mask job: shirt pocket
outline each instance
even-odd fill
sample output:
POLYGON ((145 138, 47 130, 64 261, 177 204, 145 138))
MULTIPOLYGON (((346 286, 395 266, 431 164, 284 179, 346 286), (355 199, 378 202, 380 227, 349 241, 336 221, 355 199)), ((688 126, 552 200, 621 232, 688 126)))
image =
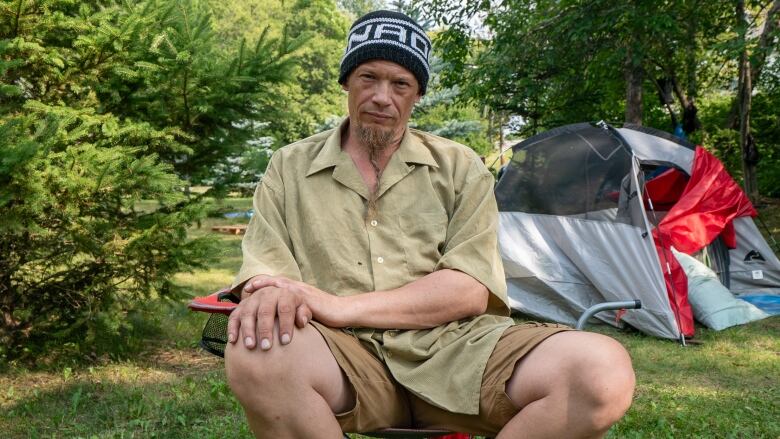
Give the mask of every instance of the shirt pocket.
POLYGON ((441 257, 447 233, 448 218, 445 213, 431 212, 413 213, 402 214, 399 218, 406 263, 410 276, 416 279, 432 272, 441 257))

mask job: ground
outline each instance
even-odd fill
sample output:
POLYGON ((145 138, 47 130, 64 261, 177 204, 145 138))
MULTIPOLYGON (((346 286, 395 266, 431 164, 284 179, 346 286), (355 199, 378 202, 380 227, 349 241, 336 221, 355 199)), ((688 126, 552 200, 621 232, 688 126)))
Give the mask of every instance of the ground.
MULTIPOLYGON (((43 357, 38 366, 12 367, 0 372, 0 430, 7 438, 246 438, 251 437, 240 408, 226 385, 221 360, 199 350, 195 345, 206 316, 187 311, 183 302, 167 304, 154 303, 129 317, 145 322, 107 353, 51 362, 43 357)), ((780 438, 780 379, 780 315, 763 321, 717 332, 697 326, 697 344, 684 347, 675 342, 605 327, 588 328, 612 336, 625 345, 633 358, 638 382, 634 403, 625 418, 608 433, 610 438, 780 438)), ((220 248, 210 269, 177 276, 179 285, 189 286, 193 295, 203 295, 229 283, 240 262, 240 237, 219 234, 220 248)), ((768 202, 761 209, 764 219, 776 235, 780 237, 780 203, 768 202)), ((196 236, 209 233, 212 225, 234 224, 235 220, 209 219, 191 233, 196 236)), ((226 201, 236 210, 247 210, 252 204, 247 198, 226 201)))

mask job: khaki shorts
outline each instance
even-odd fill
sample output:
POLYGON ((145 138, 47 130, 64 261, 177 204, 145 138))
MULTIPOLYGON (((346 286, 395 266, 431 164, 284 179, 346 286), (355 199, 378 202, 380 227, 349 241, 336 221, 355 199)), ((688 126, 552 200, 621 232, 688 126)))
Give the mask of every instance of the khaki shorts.
POLYGON ((405 428, 441 429, 471 434, 494 435, 519 411, 505 393, 506 382, 510 377, 518 360, 530 351, 539 343, 553 334, 571 329, 562 325, 538 323, 528 323, 516 325, 507 329, 498 342, 486 365, 480 392, 480 412, 477 416, 452 413, 432 405, 416 397, 395 381, 386 366, 376 357, 351 333, 312 322, 323 336, 339 365, 346 375, 356 394, 356 403, 353 409, 336 416, 344 432, 368 432, 390 427, 405 428))

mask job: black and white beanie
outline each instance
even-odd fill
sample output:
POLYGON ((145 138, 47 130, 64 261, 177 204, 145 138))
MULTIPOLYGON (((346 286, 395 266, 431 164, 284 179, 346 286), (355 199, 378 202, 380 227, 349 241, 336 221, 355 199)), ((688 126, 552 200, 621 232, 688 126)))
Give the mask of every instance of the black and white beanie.
POLYGON ((379 10, 367 14, 357 19, 352 26, 348 35, 347 47, 341 61, 339 83, 344 84, 352 70, 362 63, 372 60, 379 59, 391 61, 401 65, 414 74, 420 86, 420 95, 425 94, 430 73, 429 68, 429 57, 431 49, 431 42, 425 32, 413 19, 402 13, 384 10, 379 10))

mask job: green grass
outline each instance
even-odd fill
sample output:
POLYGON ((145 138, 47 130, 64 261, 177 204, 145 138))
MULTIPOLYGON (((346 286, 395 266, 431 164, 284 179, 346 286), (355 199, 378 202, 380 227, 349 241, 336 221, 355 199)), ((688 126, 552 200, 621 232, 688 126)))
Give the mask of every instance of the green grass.
MULTIPOLYGON (((188 312, 183 305, 154 304, 137 312, 133 317, 144 322, 138 330, 128 335, 136 348, 121 355, 104 355, 77 361, 71 359, 35 368, 15 367, 0 374, 0 438, 251 438, 241 409, 226 386, 221 360, 197 349, 196 342, 205 319, 205 315, 188 312)), ((608 434, 613 438, 780 438, 780 316, 762 321, 717 332, 698 327, 696 338, 702 343, 683 347, 675 342, 605 327, 590 328, 618 339, 632 354, 638 382, 634 403, 627 415, 608 434)), ((240 237, 218 234, 220 247, 209 269, 177 275, 176 282, 197 295, 203 295, 230 283, 240 264, 240 237)), ((241 223, 246 220, 210 218, 190 232, 194 237, 210 233, 211 226, 241 223)), ((764 219, 776 234, 780 228, 780 205, 772 204, 762 209, 764 219)), ((251 207, 250 199, 227 200, 237 210, 251 207)))

